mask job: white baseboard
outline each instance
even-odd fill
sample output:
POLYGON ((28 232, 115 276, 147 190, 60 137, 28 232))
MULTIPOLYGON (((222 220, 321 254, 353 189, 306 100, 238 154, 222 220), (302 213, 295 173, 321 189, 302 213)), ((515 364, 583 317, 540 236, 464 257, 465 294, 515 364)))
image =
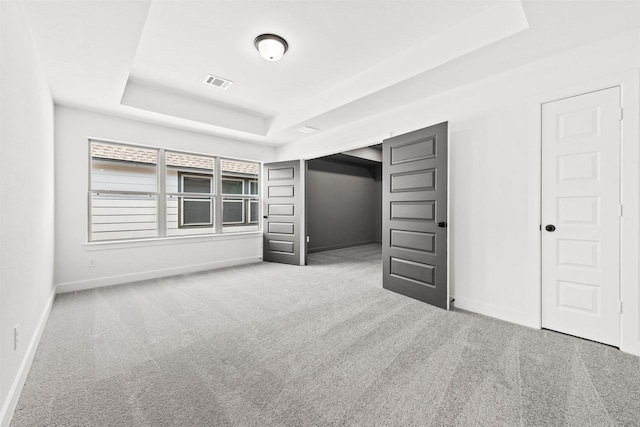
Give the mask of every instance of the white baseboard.
POLYGON ((32 363, 43 332, 52 308, 56 293, 55 289, 53 289, 42 313, 21 364, 12 384, 6 399, 2 406, 0 413, 0 427, 9 427, 23 387, 32 363))
MULTIPOLYGON (((638 318, 635 313, 625 316, 624 311, 621 315, 621 333, 620 350, 627 353, 637 356, 640 356, 640 340, 637 335, 637 324, 634 325, 638 318), (634 326, 624 326, 630 324, 634 326)), ((625 307, 625 311, 632 311, 626 309, 626 304, 625 307)))
POLYGON ((137 273, 77 281, 57 284, 56 289, 57 294, 84 290, 145 280, 182 274, 222 268, 258 262, 263 260, 259 257, 255 256, 200 264, 147 271, 137 273))
POLYGON ((451 296, 451 298, 454 298, 453 306, 460 309, 484 315, 517 324, 537 329, 539 328, 526 312, 502 307, 471 299, 451 296))
POLYGON ((621 342, 620 350, 626 353, 631 354, 635 356, 640 356, 640 341, 636 340, 631 342, 622 340, 624 341, 621 342))

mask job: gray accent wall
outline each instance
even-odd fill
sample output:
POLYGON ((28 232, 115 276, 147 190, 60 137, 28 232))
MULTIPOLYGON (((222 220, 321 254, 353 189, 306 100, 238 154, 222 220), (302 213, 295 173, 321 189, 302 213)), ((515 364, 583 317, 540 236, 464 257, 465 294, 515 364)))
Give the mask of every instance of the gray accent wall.
POLYGON ((338 156, 331 156, 326 158, 309 160, 306 178, 307 218, 307 234, 310 240, 307 246, 308 253, 375 242, 381 242, 382 236, 382 179, 381 163, 360 161, 349 162, 338 156))

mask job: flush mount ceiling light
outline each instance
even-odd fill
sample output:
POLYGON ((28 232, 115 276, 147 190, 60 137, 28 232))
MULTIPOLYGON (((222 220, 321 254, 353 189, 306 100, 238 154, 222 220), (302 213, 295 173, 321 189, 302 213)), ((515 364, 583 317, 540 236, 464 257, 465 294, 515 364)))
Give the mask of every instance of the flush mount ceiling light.
POLYGON ((254 45, 264 59, 271 61, 278 61, 288 49, 288 44, 282 37, 272 34, 262 34, 255 38, 254 45))

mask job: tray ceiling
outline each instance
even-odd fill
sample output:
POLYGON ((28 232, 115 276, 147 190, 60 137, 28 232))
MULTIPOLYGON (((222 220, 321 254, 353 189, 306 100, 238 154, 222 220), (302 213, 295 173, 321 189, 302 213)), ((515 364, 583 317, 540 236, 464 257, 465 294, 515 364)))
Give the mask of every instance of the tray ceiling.
POLYGON ((307 1, 24 1, 28 23, 40 52, 54 99, 57 103, 169 125, 180 128, 275 146, 297 141, 309 136, 296 130, 308 125, 322 133, 433 95, 638 25, 639 2, 527 1, 307 1), (271 63, 262 59, 252 44, 255 37, 263 33, 274 33, 286 38, 290 48, 281 61, 271 63), (203 83, 209 73, 234 82, 226 91, 203 83))

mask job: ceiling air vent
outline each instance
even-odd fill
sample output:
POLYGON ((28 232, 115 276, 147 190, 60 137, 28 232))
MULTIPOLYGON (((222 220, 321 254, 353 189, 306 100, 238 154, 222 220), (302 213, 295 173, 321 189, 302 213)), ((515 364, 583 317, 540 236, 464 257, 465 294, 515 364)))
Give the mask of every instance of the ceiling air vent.
POLYGON ((308 126, 307 127, 306 125, 302 127, 296 130, 299 132, 304 133, 312 133, 317 131, 319 129, 308 126))
POLYGON ((233 82, 213 75, 208 75, 204 82, 205 83, 222 89, 226 89, 230 86, 231 86, 233 82))

